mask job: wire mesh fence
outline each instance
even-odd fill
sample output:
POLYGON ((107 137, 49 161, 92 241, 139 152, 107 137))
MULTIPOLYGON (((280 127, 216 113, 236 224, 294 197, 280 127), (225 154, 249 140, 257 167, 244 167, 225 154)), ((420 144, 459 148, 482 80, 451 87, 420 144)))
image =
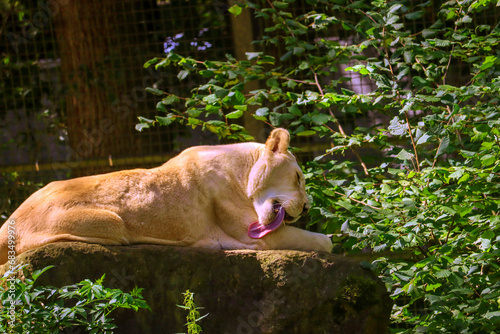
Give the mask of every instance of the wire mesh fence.
MULTIPOLYGON (((237 54, 253 48, 250 44, 238 45, 242 41, 233 33, 238 22, 227 12, 228 2, 219 0, 207 1, 113 0, 71 2, 67 0, 47 1, 28 1, 7 2, 2 12, 2 26, 0 34, 1 56, 0 89, 3 97, 0 111, 0 215, 4 220, 36 189, 50 181, 129 168, 158 166, 182 149, 192 145, 217 143, 216 138, 209 134, 176 126, 151 128, 141 133, 134 129, 138 115, 154 118, 158 97, 146 93, 145 87, 167 88, 175 95, 187 95, 195 83, 189 79, 179 82, 176 71, 156 72, 152 68, 144 69, 142 65, 148 60, 171 51, 198 59, 224 59, 226 53, 237 54)), ((349 89, 358 94, 365 94, 376 88, 371 81, 354 72, 345 71, 355 63, 346 63, 337 70, 337 76, 325 80, 336 80, 347 78, 339 88, 349 89)), ((440 1, 426 8, 420 18, 408 20, 405 25, 415 33, 431 26, 435 23, 440 1)), ((323 36, 310 36, 311 39, 322 38, 349 45, 357 43, 356 36, 347 31, 326 31, 323 36)), ((323 150, 326 142, 306 138, 296 144, 306 148, 302 160, 307 160, 323 150)), ((474 19, 485 24, 499 24, 500 10, 494 9, 474 19)), ((449 64, 455 68, 449 82, 462 82, 469 79, 462 76, 465 63, 449 64)), ((368 113, 356 116, 356 124, 368 126, 388 120, 376 119, 368 113)), ((352 132, 354 124, 346 113, 337 114, 347 132, 352 132)), ((254 38, 261 39, 266 27, 254 25, 252 32, 254 38)), ((296 14, 310 9, 304 1, 294 9, 296 14)), ((419 6, 424 1, 413 1, 413 6, 419 6)), ((282 50, 276 48, 275 53, 278 59, 282 50)), ((424 313, 425 305, 418 305, 424 313)))
POLYGON ((193 84, 187 80, 179 83, 175 73, 160 73, 142 66, 146 61, 172 51, 204 59, 222 59, 226 53, 233 53, 230 21, 225 3, 218 1, 130 1, 72 2, 61 0, 8 2, 2 13, 3 24, 0 39, 2 54, 0 85, 2 91, 0 159, 0 190, 3 216, 7 215, 38 186, 54 180, 127 168, 156 166, 164 162, 176 151, 195 144, 214 142, 214 138, 202 133, 178 127, 156 128, 140 133, 134 129, 138 116, 153 117, 156 113, 157 97, 147 93, 144 88, 159 86, 186 93, 193 84))
MULTIPOLYGON (((249 42, 253 39, 261 39, 267 23, 243 22, 241 16, 236 19, 227 11, 229 5, 227 1, 134 0, 107 0, 96 2, 71 2, 67 0, 44 1, 24 0, 3 2, 0 42, 2 53, 0 87, 3 98, 0 117, 0 183, 1 213, 4 217, 10 213, 38 186, 55 180, 128 168, 157 166, 182 149, 191 145, 216 143, 217 139, 212 135, 178 126, 152 128, 142 132, 134 130, 138 115, 154 118, 158 97, 147 93, 145 87, 167 88, 171 93, 188 95, 190 88, 196 83, 189 78, 179 82, 176 69, 160 73, 151 68, 144 69, 142 65, 148 60, 171 51, 198 59, 224 59, 227 52, 244 58, 244 52, 255 50, 249 42), (249 36, 241 35, 251 29, 249 36)), ((347 79, 339 86, 357 93, 366 93, 376 89, 371 81, 352 71, 344 71, 353 63, 347 63, 337 71, 338 77, 322 79, 331 80, 347 79)), ((409 29, 416 32, 434 25, 441 1, 425 7, 421 16, 404 23, 409 29)), ((323 38, 349 45, 357 42, 354 32, 338 29, 325 31, 322 36, 310 36, 311 39, 323 38)), ((300 158, 305 161, 320 152, 328 143, 304 137, 297 145, 305 147, 307 152, 300 158)), ((356 124, 369 126, 384 121, 369 114, 356 116, 356 124)), ((478 21, 490 24, 498 22, 499 10, 486 11, 478 21)), ((339 113, 338 116, 347 132, 353 131, 354 123, 348 113, 339 113)), ((296 16, 312 8, 307 1, 300 1, 292 10, 296 16)), ((449 82, 465 79, 460 75, 463 64, 450 64, 457 68, 449 82)), ((412 6, 419 7, 424 1, 411 1, 412 6)), ((274 49, 278 59, 283 49, 274 49)))

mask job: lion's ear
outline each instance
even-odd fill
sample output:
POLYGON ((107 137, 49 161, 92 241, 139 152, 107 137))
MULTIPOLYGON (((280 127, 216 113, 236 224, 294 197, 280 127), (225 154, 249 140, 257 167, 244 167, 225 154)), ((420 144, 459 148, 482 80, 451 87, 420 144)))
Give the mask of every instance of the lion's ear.
POLYGON ((266 150, 270 151, 274 153, 285 153, 286 155, 289 146, 290 140, 290 136, 287 130, 281 128, 277 128, 272 131, 269 136, 266 142, 266 150))

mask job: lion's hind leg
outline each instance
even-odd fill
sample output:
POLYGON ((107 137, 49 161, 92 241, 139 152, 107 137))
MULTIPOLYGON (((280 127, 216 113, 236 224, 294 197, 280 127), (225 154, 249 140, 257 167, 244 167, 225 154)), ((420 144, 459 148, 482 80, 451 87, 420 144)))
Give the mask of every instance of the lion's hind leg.
MULTIPOLYGON (((82 242, 95 244, 108 245, 121 245, 125 244, 125 242, 111 238, 92 237, 86 236, 79 236, 71 234, 59 234, 55 235, 37 235, 31 238, 30 239, 30 245, 29 249, 40 247, 47 244, 58 242, 82 242)), ((23 252, 27 250, 27 249, 23 249, 23 252)))
POLYGON ((8 252, 9 248, 8 247, 8 223, 4 223, 0 229, 0 265, 1 265, 7 262, 8 258, 8 252))
POLYGON ((69 234, 76 237, 100 240, 104 242, 108 241, 115 243, 128 243, 128 232, 124 222, 118 214, 110 210, 103 209, 83 208, 74 208, 66 211, 63 215, 59 215, 58 219, 53 221, 50 227, 52 234, 69 234))
POLYGON ((21 240, 17 247, 17 252, 19 253, 51 243, 56 242, 61 242, 76 241, 108 245, 121 245, 129 243, 129 234, 123 221, 119 215, 109 210, 102 209, 80 208, 73 208, 60 212, 55 212, 49 217, 47 223, 43 229, 35 228, 31 231, 23 231, 21 240))

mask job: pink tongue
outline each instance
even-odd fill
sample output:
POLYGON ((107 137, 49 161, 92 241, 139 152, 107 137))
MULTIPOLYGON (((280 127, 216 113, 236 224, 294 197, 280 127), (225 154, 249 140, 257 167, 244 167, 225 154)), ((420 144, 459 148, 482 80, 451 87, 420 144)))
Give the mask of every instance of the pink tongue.
POLYGON ((251 224, 248 229, 248 234, 251 238, 258 239, 275 230, 281 225, 284 219, 285 215, 285 210, 282 206, 278 205, 278 212, 276 216, 272 222, 267 225, 261 225, 258 221, 251 224))

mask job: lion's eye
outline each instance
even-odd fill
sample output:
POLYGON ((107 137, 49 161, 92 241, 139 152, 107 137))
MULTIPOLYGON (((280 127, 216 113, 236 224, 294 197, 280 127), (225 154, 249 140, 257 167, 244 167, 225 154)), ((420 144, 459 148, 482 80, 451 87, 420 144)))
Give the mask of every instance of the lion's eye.
POLYGON ((301 182, 301 178, 299 173, 297 173, 297 182, 300 186, 301 182))

